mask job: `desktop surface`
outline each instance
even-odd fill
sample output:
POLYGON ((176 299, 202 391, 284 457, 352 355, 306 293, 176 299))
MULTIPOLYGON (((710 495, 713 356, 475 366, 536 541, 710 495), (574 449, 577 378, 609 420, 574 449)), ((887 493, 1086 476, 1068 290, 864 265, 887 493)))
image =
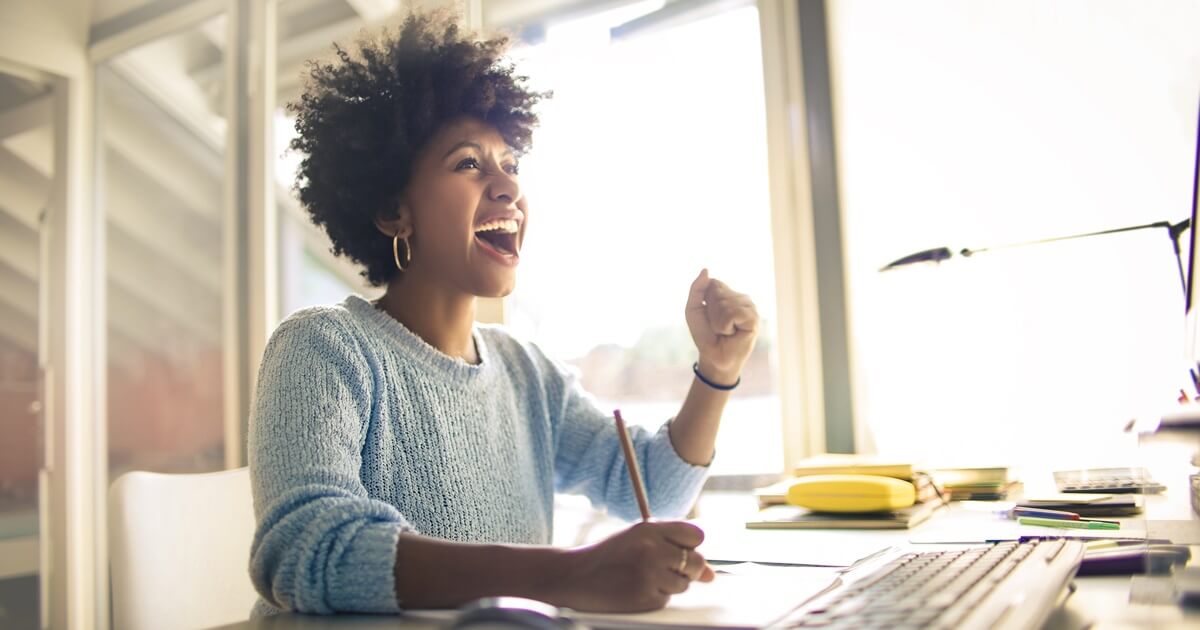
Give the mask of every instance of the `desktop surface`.
MULTIPOLYGON (((755 508, 753 497, 738 493, 707 493, 701 500, 699 522, 709 536, 700 551, 710 557, 735 555, 738 548, 767 556, 786 543, 789 561, 802 561, 806 554, 825 564, 850 564, 836 554, 837 546, 860 558, 864 550, 909 545, 917 550, 934 549, 986 539, 991 531, 997 538, 1024 531, 1018 524, 995 518, 985 503, 953 504, 923 525, 910 530, 888 531, 813 530, 747 531, 733 515, 749 515, 755 508), (705 518, 707 514, 724 515, 720 520, 705 518)), ((1185 609, 1168 602, 1163 590, 1171 587, 1159 576, 1080 576, 1075 578, 1076 591, 1050 616, 1044 627, 1050 630, 1075 630, 1083 628, 1200 628, 1200 609, 1185 609)), ((792 583, 792 599, 776 606, 796 606, 821 590, 821 584, 835 573, 831 567, 762 567, 758 565, 717 565, 723 572, 709 591, 693 593, 709 601, 712 615, 722 610, 724 617, 712 621, 723 628, 763 625, 763 611, 753 614, 753 605, 726 600, 713 607, 712 598, 737 600, 748 591, 792 583), (720 595, 724 588, 729 596, 720 595)), ((366 615, 312 616, 288 613, 221 627, 226 630, 355 628, 444 628, 451 614, 445 612, 440 619, 366 615)), ((1179 529, 1184 520, 1166 520, 1188 515, 1171 506, 1168 497, 1148 497, 1146 516, 1122 518, 1124 535, 1179 529)), ((672 606, 656 615, 611 616, 590 620, 593 627, 693 626, 697 610, 672 610, 672 606)), ((1200 545, 1193 545, 1190 566, 1200 568, 1200 545)), ((1102 531, 1088 534, 1111 535, 1102 531)))

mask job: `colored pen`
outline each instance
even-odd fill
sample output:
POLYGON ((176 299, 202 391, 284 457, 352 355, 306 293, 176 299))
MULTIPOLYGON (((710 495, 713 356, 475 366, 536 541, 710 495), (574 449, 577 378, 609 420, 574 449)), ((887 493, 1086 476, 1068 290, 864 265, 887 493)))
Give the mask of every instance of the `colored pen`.
POLYGON ((1103 529, 1114 530, 1120 528, 1120 524, 1115 522, 1110 522, 1090 520, 1074 520, 1028 517, 1020 517, 1017 522, 1023 525, 1030 525, 1050 527, 1072 528, 1083 529, 1103 529))
POLYGON ((1016 506, 1012 511, 1015 517, 1021 516, 1071 520, 1080 520, 1081 516, 1077 513, 1066 511, 1016 506))

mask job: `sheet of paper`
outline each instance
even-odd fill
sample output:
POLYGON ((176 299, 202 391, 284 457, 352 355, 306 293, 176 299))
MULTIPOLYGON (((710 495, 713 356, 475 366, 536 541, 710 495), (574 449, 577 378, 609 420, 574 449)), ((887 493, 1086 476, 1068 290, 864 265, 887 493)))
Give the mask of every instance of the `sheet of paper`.
POLYGON ((830 586, 838 576, 837 569, 814 567, 759 567, 745 574, 721 574, 711 583, 693 583, 686 593, 674 596, 666 608, 654 612, 631 614, 600 614, 578 613, 575 618, 594 628, 696 627, 751 628, 761 627, 780 617, 830 586))
MULTIPOLYGON (((821 567, 777 567, 760 565, 753 568, 742 566, 736 574, 719 574, 712 583, 694 582, 686 593, 673 596, 665 609, 651 612, 628 614, 573 613, 572 617, 593 628, 625 629, 630 628, 667 627, 759 628, 779 618, 833 584, 840 574, 837 569, 821 567)), ((405 613, 405 618, 445 623, 454 620, 457 610, 413 610, 405 613)))

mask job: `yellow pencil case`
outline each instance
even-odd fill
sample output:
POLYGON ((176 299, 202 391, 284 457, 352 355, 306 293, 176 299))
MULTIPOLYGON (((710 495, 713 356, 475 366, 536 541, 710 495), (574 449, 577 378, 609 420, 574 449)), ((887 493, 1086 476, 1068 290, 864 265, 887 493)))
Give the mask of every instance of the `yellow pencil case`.
POLYGON ((889 511, 908 507, 914 504, 916 496, 915 488, 912 483, 895 478, 873 475, 837 474, 833 475, 814 475, 800 478, 790 486, 787 495, 787 503, 816 511, 831 512, 870 512, 889 511))

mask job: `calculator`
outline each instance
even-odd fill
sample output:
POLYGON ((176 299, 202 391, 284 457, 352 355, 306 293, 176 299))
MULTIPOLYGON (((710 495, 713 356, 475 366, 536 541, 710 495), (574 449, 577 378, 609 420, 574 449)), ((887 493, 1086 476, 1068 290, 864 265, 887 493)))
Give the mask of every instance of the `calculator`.
POLYGON ((1148 471, 1143 468, 1097 468, 1079 470, 1057 471, 1053 473, 1058 491, 1066 493, 1103 493, 1112 494, 1128 493, 1159 494, 1166 488, 1152 479, 1148 471))

